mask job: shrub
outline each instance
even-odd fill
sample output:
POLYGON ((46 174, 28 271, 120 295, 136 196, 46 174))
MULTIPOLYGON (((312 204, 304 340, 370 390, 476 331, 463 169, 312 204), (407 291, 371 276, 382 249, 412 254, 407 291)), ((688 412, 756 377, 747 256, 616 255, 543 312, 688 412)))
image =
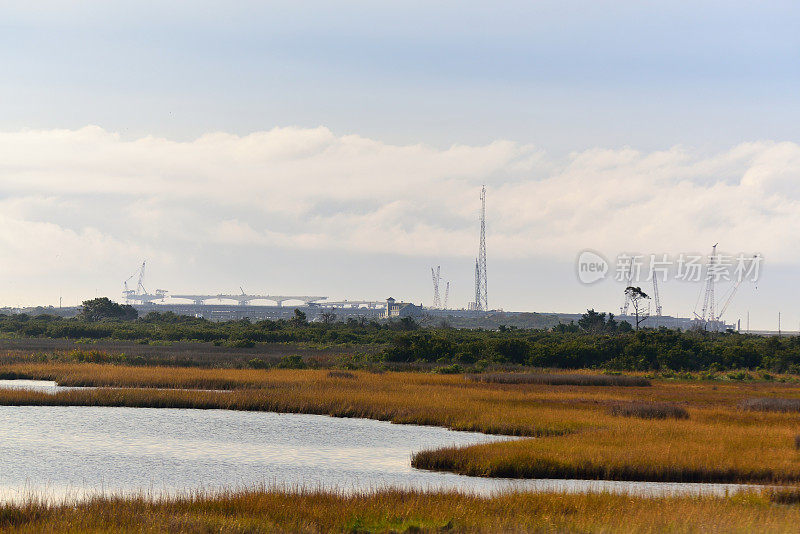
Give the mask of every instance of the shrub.
POLYGON ((733 372, 728 374, 727 377, 728 379, 733 380, 741 381, 742 380, 751 380, 752 378, 749 374, 749 373, 743 371, 739 371, 737 372, 733 372))
POLYGON ((570 385, 585 386, 651 386, 650 380, 640 377, 617 375, 577 374, 553 373, 485 373, 477 375, 468 375, 469 380, 491 383, 516 384, 570 385))
POLYGON ((305 363, 300 355, 295 354, 283 356, 277 365, 278 368, 289 369, 303 369, 307 367, 306 363, 305 363))
POLYGON ((739 408, 745 410, 769 412, 800 412, 800 399, 774 398, 751 398, 743 400, 739 404, 739 408))
POLYGON ((269 365, 263 360, 259 358, 256 358, 249 360, 248 364, 250 368, 259 369, 265 369, 269 367, 269 365))
POLYGON ((629 402, 627 403, 616 403, 609 408, 609 413, 612 415, 630 417, 636 417, 646 419, 665 419, 669 418, 680 419, 688 419, 690 414, 682 407, 673 404, 657 402, 629 402))
POLYGON ((796 504, 800 503, 800 488, 792 487, 794 488, 769 489, 766 493, 769 500, 779 504, 796 504))
POLYGON ((438 367, 433 370, 434 373, 443 374, 459 374, 463 372, 462 366, 456 363, 451 365, 438 367))
POLYGON ((225 346, 233 348, 251 348, 255 346, 255 344, 252 340, 242 339, 232 340, 224 343, 225 346))
POLYGON ((352 372, 339 370, 332 370, 328 372, 328 377, 334 378, 355 379, 356 375, 352 372))

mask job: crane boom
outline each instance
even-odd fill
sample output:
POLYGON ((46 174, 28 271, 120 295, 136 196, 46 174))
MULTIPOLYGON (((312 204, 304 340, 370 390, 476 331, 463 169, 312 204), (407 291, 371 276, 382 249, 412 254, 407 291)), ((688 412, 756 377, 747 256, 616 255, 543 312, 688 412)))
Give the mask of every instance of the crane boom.
MULTIPOLYGON (((742 282, 744 281, 744 277, 740 277, 732 287, 719 313, 718 318, 721 318, 724 314, 728 307, 732 303, 733 298, 742 282)), ((758 255, 754 255, 753 258, 755 259, 758 255)))
POLYGON ((705 284, 703 304, 699 318, 704 321, 707 319, 710 322, 715 320, 714 299, 715 301, 714 286, 714 278, 716 274, 714 268, 716 257, 716 250, 718 243, 712 247, 712 250, 707 268, 707 272, 705 284))
POLYGON ((146 264, 146 259, 142 264, 140 270, 137 285, 137 291, 141 294, 146 294, 147 292, 143 285, 144 278, 145 274, 146 264))
POLYGON ((653 295, 654 299, 656 316, 661 318, 662 314, 662 309, 659 290, 658 285, 658 275, 654 273, 653 278, 653 295))

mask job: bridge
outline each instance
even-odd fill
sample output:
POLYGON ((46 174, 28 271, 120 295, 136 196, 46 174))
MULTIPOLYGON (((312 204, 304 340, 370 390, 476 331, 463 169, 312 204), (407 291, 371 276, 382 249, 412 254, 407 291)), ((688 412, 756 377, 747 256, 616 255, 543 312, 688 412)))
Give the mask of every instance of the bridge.
POLYGON ((386 301, 355 300, 330 301, 326 300, 321 302, 314 302, 315 305, 327 308, 366 308, 371 309, 382 308, 386 306, 386 301))
POLYGON ((218 294, 214 295, 206 294, 176 294, 170 295, 171 298, 189 300, 198 305, 202 305, 211 300, 223 300, 234 301, 243 306, 247 306, 253 301, 270 301, 275 303, 278 307, 282 307, 284 301, 300 301, 306 306, 328 298, 323 296, 289 295, 270 295, 248 294, 218 294))

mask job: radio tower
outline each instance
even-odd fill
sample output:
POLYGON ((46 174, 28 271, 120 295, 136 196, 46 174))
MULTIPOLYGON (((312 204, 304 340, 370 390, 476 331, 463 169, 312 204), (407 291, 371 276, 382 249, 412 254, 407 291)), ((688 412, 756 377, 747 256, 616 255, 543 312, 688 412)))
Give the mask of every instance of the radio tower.
POLYGON ((476 298, 476 309, 483 311, 488 311, 487 265, 486 241, 485 232, 486 194, 485 186, 483 186, 480 195, 481 203, 480 226, 480 239, 478 259, 477 263, 476 298))
POLYGON ((440 279, 440 265, 435 268, 431 268, 433 284, 434 293, 433 294, 433 301, 432 308, 437 309, 441 309, 441 303, 439 287, 440 279))

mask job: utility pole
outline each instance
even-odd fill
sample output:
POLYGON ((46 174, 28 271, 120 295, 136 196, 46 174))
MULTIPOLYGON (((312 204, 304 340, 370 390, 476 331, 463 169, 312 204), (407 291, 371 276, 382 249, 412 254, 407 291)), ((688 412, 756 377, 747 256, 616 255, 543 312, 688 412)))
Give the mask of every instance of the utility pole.
POLYGON ((778 337, 781 337, 781 312, 778 312, 778 337))

